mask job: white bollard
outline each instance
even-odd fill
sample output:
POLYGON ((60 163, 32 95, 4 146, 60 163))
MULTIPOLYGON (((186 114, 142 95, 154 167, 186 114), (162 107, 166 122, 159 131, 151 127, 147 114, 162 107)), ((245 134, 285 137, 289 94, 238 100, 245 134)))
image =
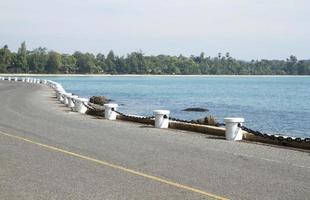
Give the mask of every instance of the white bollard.
POLYGON ((89 99, 83 98, 76 98, 75 109, 76 112, 83 113, 83 114, 86 113, 87 109, 87 107, 83 104, 87 104, 89 101, 89 99))
POLYGON ((243 135, 240 127, 238 127, 238 123, 239 124, 243 125, 241 124, 244 122, 244 118, 224 118, 225 126, 226 130, 225 132, 225 136, 227 140, 237 141, 238 140, 242 140, 243 135))
POLYGON ((16 77, 14 77, 14 81, 17 82, 18 80, 18 78, 16 77))
POLYGON ((73 111, 75 107, 75 103, 73 102, 75 102, 74 98, 78 98, 78 96, 76 95, 72 95, 68 97, 68 107, 72 109, 73 111))
POLYGON ((24 77, 20 80, 23 82, 25 82, 25 78, 24 77))
POLYGON ((72 95, 72 93, 66 93, 63 95, 64 97, 63 103, 67 106, 69 102, 69 101, 68 97, 72 95))
POLYGON ((115 112, 114 112, 118 106, 118 104, 104 104, 105 114, 105 118, 109 120, 116 120, 117 113, 115 112))
POLYGON ((62 103, 64 103, 64 94, 67 92, 63 91, 59 93, 59 99, 58 100, 62 103))
POLYGON ((153 112, 155 116, 155 128, 168 128, 169 124, 169 117, 170 111, 168 110, 153 110, 153 112))
POLYGON ((11 81, 11 77, 7 77, 9 78, 6 80, 11 81))
POLYGON ((61 101, 60 100, 61 95, 65 93, 65 90, 63 89, 57 89, 56 92, 56 96, 57 100, 61 101))
POLYGON ((73 112, 77 112, 76 107, 78 96, 71 96, 71 99, 72 103, 69 102, 69 106, 73 112))
POLYGON ((46 85, 47 84, 47 80, 43 80, 42 83, 46 85))

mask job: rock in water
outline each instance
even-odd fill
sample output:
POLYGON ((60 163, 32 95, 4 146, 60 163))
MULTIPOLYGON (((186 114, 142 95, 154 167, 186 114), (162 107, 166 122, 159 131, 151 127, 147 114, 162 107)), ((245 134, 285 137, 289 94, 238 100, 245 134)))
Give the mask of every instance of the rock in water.
POLYGON ((199 122, 197 123, 213 126, 219 126, 219 123, 215 117, 211 115, 210 115, 206 117, 201 119, 196 120, 196 122, 199 122))
POLYGON ((90 98, 90 102, 95 104, 103 106, 105 104, 110 102, 111 101, 104 96, 93 96, 90 98))
POLYGON ((187 108, 181 111, 195 112, 206 112, 210 110, 203 108, 187 108))

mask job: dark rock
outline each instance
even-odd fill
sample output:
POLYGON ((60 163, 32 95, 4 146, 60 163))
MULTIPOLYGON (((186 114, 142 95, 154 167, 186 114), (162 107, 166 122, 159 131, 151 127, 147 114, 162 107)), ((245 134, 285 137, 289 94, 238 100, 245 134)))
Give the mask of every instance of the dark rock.
POLYGON ((92 103, 88 103, 88 111, 87 109, 86 114, 91 115, 97 116, 104 117, 104 106, 103 106, 96 104, 92 103))
POLYGON ((208 116, 207 117, 196 120, 196 122, 199 122, 197 123, 213 126, 218 126, 220 125, 216 118, 214 116, 210 115, 208 116))
POLYGON ((110 102, 111 101, 104 96, 93 96, 90 98, 90 102, 95 104, 103 106, 105 104, 110 102))
POLYGON ((206 112, 210 110, 203 108, 187 108, 181 111, 195 112, 206 112))

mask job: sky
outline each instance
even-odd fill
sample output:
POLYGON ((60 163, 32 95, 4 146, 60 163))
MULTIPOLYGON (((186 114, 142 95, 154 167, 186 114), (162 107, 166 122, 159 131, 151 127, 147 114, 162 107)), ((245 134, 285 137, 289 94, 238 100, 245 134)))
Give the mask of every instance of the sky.
POLYGON ((202 52, 209 56, 216 56, 220 52, 224 54, 229 51, 232 57, 244 60, 259 59, 284 59, 294 54, 299 59, 310 59, 310 0, 305 0, 47 0, 0 0, 0 46, 7 44, 11 50, 16 51, 24 40, 29 50, 40 46, 63 53, 72 53, 76 51, 107 54, 112 48, 117 55, 123 55, 135 51, 141 51, 147 55, 157 55, 161 54, 176 55, 198 55, 202 52))

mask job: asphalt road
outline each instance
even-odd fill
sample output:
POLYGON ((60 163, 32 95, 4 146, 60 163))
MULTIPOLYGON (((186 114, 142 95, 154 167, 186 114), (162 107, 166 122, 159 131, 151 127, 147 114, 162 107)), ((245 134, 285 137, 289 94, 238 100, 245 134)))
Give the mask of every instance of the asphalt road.
POLYGON ((142 124, 119 121, 110 121, 72 112, 55 100, 53 91, 46 86, 12 82, 0 81, 0 200, 27 199, 158 199, 288 199, 310 199, 310 153, 294 150, 246 142, 231 142, 218 138, 202 134, 181 131, 156 129, 142 124))

